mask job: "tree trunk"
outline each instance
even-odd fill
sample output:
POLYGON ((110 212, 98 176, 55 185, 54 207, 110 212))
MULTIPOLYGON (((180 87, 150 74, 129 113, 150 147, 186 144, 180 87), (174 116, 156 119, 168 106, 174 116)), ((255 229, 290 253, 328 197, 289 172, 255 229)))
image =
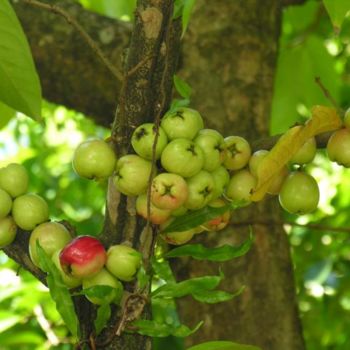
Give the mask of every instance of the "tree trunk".
MULTIPOLYGON (((225 135, 241 135, 251 142, 268 134, 268 129, 281 19, 280 1, 274 0, 224 1, 226 0, 211 1, 197 0, 196 12, 192 15, 188 34, 183 47, 183 69, 181 74, 194 88, 193 106, 200 111, 206 120, 207 126, 218 129, 225 135)), ((207 340, 229 339, 239 342, 258 345, 265 350, 299 350, 304 348, 300 321, 298 317, 292 265, 287 237, 281 226, 264 226, 254 225, 255 244, 247 255, 224 264, 218 264, 187 259, 175 264, 180 279, 209 274, 216 274, 221 267, 225 275, 223 288, 230 291, 238 290, 242 285, 246 286, 244 292, 232 301, 214 305, 208 305, 196 302, 189 298, 179 301, 180 314, 184 323, 192 325, 202 319, 205 323, 200 330, 191 337, 187 344, 195 344, 207 340)), ((274 221, 280 218, 281 212, 276 198, 270 198, 233 214, 233 222, 261 219, 274 221)), ((197 240, 210 246, 221 245, 225 243, 237 244, 247 237, 248 227, 237 229, 232 227, 224 232, 198 235, 197 240)))

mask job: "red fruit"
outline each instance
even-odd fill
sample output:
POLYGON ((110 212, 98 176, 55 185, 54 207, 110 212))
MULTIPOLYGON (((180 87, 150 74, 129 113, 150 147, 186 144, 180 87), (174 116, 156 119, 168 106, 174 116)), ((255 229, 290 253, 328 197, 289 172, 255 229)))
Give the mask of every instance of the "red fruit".
POLYGON ((98 273, 102 268, 106 262, 107 258, 107 255, 104 247, 98 239, 90 236, 79 236, 63 248, 60 254, 60 261, 62 268, 66 273, 79 278, 89 277, 98 273))

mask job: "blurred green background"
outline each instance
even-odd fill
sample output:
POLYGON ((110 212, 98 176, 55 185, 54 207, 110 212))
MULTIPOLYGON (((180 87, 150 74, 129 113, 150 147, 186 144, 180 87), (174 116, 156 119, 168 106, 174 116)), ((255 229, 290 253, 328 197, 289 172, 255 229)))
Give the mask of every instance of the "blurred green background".
MULTIPOLYGON (((321 191, 320 207, 314 214, 299 217, 285 215, 286 222, 294 221, 302 226, 285 225, 290 239, 295 266, 298 300, 308 350, 350 350, 350 224, 350 171, 328 161, 324 152, 320 151, 313 163, 306 168, 317 178, 321 191), (322 226, 322 229, 307 226, 311 223, 322 226), (343 233, 330 228, 347 228, 343 233)), ((72 152, 83 139, 94 136, 103 138, 108 136, 108 130, 98 127, 82 115, 59 106, 43 103, 44 124, 37 123, 22 115, 13 116, 4 106, 0 104, 0 167, 15 161, 25 164, 31 175, 30 190, 41 194, 48 200, 52 219, 69 220, 76 228, 78 233, 94 235, 100 232, 103 220, 106 183, 91 182, 77 177, 71 167, 72 152)), ((347 109, 350 105, 350 15, 346 17, 340 31, 335 31, 320 1, 309 0, 304 5, 288 7, 284 12, 279 57, 270 127, 271 134, 281 133, 296 122, 309 117, 309 107, 315 104, 330 104, 314 81, 316 75, 321 76, 323 83, 335 98, 340 107, 347 109)), ((71 345, 56 345, 69 341, 66 330, 50 298, 48 290, 23 270, 17 277, 18 266, 0 252, 0 350, 17 350, 72 349, 71 345)), ((93 0, 79 0, 83 5, 93 11, 126 21, 131 19, 135 1, 93 0)))

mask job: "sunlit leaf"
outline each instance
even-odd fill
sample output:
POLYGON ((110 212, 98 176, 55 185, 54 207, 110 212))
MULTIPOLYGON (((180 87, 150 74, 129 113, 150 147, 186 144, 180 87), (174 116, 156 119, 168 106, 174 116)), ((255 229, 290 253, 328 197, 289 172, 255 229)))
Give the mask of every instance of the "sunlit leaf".
POLYGON ((337 129, 341 127, 342 122, 334 108, 322 106, 314 106, 312 109, 312 116, 305 125, 296 126, 288 130, 285 134, 281 136, 279 140, 267 155, 261 162, 257 170, 257 185, 255 190, 251 197, 252 201, 258 201, 262 199, 266 193, 275 175, 279 173, 283 167, 303 145, 308 139, 318 134, 337 129))
POLYGON ((339 31, 340 28, 346 15, 350 10, 350 2, 347 0, 323 0, 324 5, 336 30, 339 31))
POLYGON ((0 103, 0 129, 7 125, 7 124, 11 119, 15 117, 16 113, 16 111, 5 104, 1 102, 0 103))
POLYGON ((148 320, 136 320, 132 325, 137 328, 137 333, 153 337, 166 337, 171 335, 182 338, 190 335, 197 331, 201 326, 203 322, 198 323, 194 329, 191 329, 184 325, 172 326, 174 325, 168 325, 164 323, 158 323, 154 321, 148 320))
POLYGON ((183 36, 187 29, 190 18, 191 13, 196 1, 197 0, 184 0, 184 3, 182 17, 182 36, 183 36))
POLYGON ((0 96, 0 100, 12 108, 25 114, 30 117, 37 120, 41 120, 41 91, 40 82, 34 64, 29 46, 23 31, 14 11, 7 0, 4 0, 0 2, 0 96))
POLYGON ((42 269, 48 273, 47 278, 47 283, 53 300, 55 301, 57 310, 60 314, 66 325, 70 331, 74 336, 77 336, 78 330, 78 321, 73 302, 69 291, 63 281, 59 271, 50 258, 46 253, 41 247, 38 240, 36 246, 40 265, 42 269))
POLYGON ((262 350, 259 348, 254 346, 248 345, 239 344, 228 341, 210 341, 212 342, 207 342, 193 346, 187 349, 188 350, 262 350))

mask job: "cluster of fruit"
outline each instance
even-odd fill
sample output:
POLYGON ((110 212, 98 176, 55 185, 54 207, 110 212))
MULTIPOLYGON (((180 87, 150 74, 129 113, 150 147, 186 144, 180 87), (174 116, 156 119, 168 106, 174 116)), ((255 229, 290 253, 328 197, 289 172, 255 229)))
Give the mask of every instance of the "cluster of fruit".
POLYGON ((13 242, 16 236, 17 231, 17 227, 28 231, 32 230, 38 225, 49 220, 49 210, 46 201, 38 195, 33 193, 25 193, 28 191, 29 179, 27 171, 22 165, 13 163, 5 167, 0 169, 0 247, 3 247, 13 242))
MULTIPOLYGON (((162 228, 167 226, 175 217, 184 215, 188 211, 197 210, 207 206, 219 207, 226 205, 227 201, 244 201, 249 203, 251 195, 257 183, 257 170, 260 162, 270 152, 262 149, 252 154, 250 144, 241 136, 229 136, 225 138, 217 131, 212 129, 204 129, 203 119, 197 111, 183 107, 165 114, 158 128, 152 123, 141 124, 133 133, 131 143, 136 154, 127 154, 116 160, 115 155, 104 141, 98 140, 86 141, 77 148, 72 164, 79 175, 88 178, 97 178, 112 176, 117 190, 128 196, 136 196, 136 210, 139 215, 162 228), (150 187, 150 201, 148 205, 148 190, 153 158, 156 160, 157 170, 150 187)), ((302 171, 302 165, 312 161, 316 153, 316 139, 310 138, 291 160, 290 165, 298 165, 298 169, 290 173, 286 165, 276 176, 267 193, 279 196, 280 204, 287 212, 302 214, 310 212, 317 208, 319 197, 319 191, 316 181, 308 174, 302 171)), ((184 232, 174 232, 161 235, 170 244, 182 244, 190 240, 194 235, 203 231, 223 229, 229 223, 230 215, 229 212, 197 228, 184 232)))
POLYGON ((89 236, 80 236, 72 240, 72 236, 66 227, 58 222, 49 221, 49 210, 46 201, 38 195, 33 193, 27 193, 29 179, 27 171, 22 165, 13 163, 4 168, 0 169, 0 248, 7 246, 14 241, 19 228, 26 231, 31 231, 29 239, 29 245, 28 249, 30 258, 35 266, 41 267, 37 246, 37 242, 52 261, 60 272, 62 279, 68 288, 73 288, 81 285, 85 289, 99 285, 106 285, 112 287, 109 293, 102 298, 94 296, 86 296, 93 303, 100 304, 120 301, 124 287, 120 281, 129 281, 133 279, 141 263, 141 255, 131 247, 124 245, 113 245, 106 251, 103 245, 96 238, 89 236))

